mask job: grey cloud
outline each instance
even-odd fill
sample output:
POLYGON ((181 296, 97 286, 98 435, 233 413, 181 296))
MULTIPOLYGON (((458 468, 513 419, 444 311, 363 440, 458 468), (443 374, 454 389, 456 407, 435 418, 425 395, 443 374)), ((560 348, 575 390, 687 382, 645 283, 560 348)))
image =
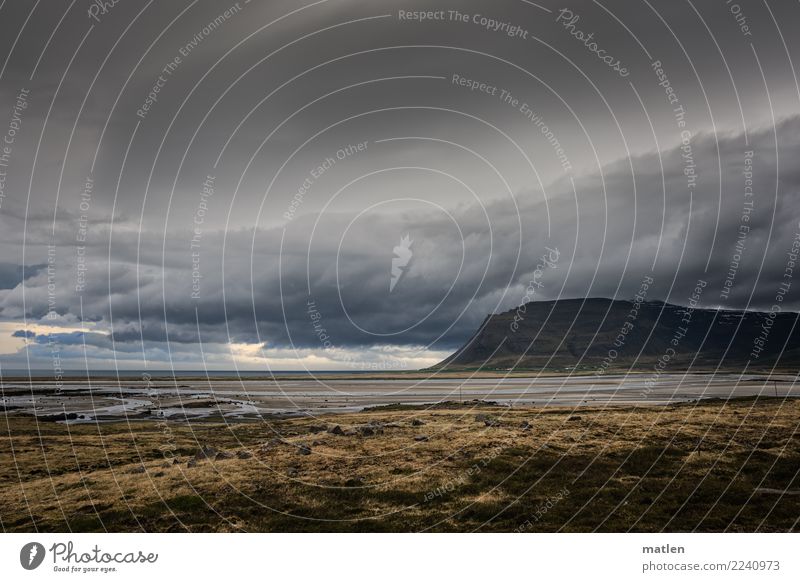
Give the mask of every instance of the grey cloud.
MULTIPOLYGON (((645 273, 655 276, 653 296, 682 304, 697 278, 709 280, 704 304, 765 309, 771 304, 797 230, 799 102, 789 59, 800 62, 794 42, 784 47, 772 15, 788 40, 798 7, 741 0, 755 36, 744 39, 724 3, 709 4, 602 2, 636 34, 635 39, 597 3, 583 0, 566 4, 609 54, 622 55, 632 74, 619 78, 544 11, 525 3, 447 2, 436 8, 483 14, 527 28, 530 40, 512 39, 469 23, 399 22, 397 11, 432 8, 424 1, 330 2, 299 12, 252 36, 212 69, 215 61, 249 34, 298 6, 284 1, 249 4, 185 56, 144 119, 135 115, 167 62, 227 6, 199 1, 149 48, 164 28, 189 4, 153 3, 123 36, 142 6, 124 1, 97 22, 79 52, 74 51, 92 24, 81 5, 67 15, 31 79, 32 70, 64 7, 35 10, 0 80, 0 135, 19 87, 30 87, 31 97, 13 153, 0 212, 0 314, 4 320, 43 319, 53 307, 62 323, 91 322, 101 333, 57 336, 69 357, 83 358, 74 342, 88 338, 93 359, 109 358, 114 352, 191 360, 199 341, 215 346, 262 341, 276 347, 322 348, 320 327, 335 347, 359 348, 384 343, 453 349, 490 313, 518 306, 545 247, 560 249, 559 266, 545 271, 535 298, 599 296, 632 297, 645 273), (550 140, 514 106, 494 95, 471 91, 450 82, 455 73, 510 91, 543 119, 575 168, 566 176, 550 140), (660 59, 686 112, 698 182, 690 195, 674 112, 650 65, 660 59), (743 155, 754 150, 754 209, 729 300, 719 296, 736 254, 737 231, 742 224, 743 155), (366 151, 338 160, 310 185, 290 221, 284 216, 296 193, 317 167, 346 145, 367 141, 366 151), (398 286, 388 291, 394 248, 405 234, 414 239, 413 258, 398 286), (199 250, 200 296, 192 299, 193 250, 199 250), (57 250, 54 282, 43 269, 50 244, 57 250), (215 175, 215 194, 204 202, 201 185, 208 175, 215 175), (81 197, 89 174, 95 183, 89 198, 81 197), (56 97, 56 89, 71 57, 75 57, 56 97), (200 226, 195 224, 201 203, 206 204, 200 226), (200 249, 190 246, 197 225, 200 249)), ((31 6, 7 2, 0 11, 0 42, 8 51, 31 6)), ((44 346, 34 343, 28 351, 45 358, 44 346)))

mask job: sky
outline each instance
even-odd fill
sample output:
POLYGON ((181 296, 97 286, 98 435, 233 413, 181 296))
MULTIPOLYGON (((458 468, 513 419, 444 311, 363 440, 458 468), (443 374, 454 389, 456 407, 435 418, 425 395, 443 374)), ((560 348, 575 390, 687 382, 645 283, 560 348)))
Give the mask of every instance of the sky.
MULTIPOLYGON (((686 305, 702 280, 701 307, 771 310, 783 283, 790 283, 800 228, 800 93, 794 63, 800 62, 800 5, 791 2, 591 1, 555 2, 518 0, 440 2, 323 0, 312 2, 100 1, 6 1, 0 5, 0 363, 0 369, 315 370, 416 369, 438 363, 470 337, 486 316, 532 301, 587 297, 632 298, 651 277, 648 298, 686 305)), ((799 282, 778 303, 782 311, 800 310, 799 282)))

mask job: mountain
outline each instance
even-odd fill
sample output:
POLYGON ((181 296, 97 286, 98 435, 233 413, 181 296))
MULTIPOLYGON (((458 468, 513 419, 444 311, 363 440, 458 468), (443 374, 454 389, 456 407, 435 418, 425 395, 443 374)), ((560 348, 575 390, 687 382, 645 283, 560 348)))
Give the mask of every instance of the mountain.
POLYGON ((532 302, 504 313, 489 315, 474 335, 457 352, 433 368, 450 370, 478 369, 586 370, 603 371, 638 369, 659 369, 664 372, 691 369, 742 369, 750 362, 747 370, 782 369, 796 369, 800 361, 800 314, 705 309, 679 306, 658 301, 633 301, 592 298, 532 302))

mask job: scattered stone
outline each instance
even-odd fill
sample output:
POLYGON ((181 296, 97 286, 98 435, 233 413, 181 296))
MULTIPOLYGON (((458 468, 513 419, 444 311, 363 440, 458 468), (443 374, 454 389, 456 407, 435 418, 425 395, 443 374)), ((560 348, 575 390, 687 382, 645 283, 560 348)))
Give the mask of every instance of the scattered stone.
POLYGON ((371 436, 375 435, 375 431, 372 427, 368 426, 364 426, 359 429, 362 436, 371 436))
POLYGON ((362 477, 358 477, 356 478, 351 478, 346 481, 345 481, 344 485, 347 487, 359 487, 363 485, 364 483, 364 478, 362 477))
POLYGON ((354 429, 349 429, 341 433, 345 436, 356 436, 358 433, 358 431, 354 429))
POLYGON ((344 432, 339 425, 337 425, 327 430, 329 431, 326 431, 331 434, 338 435, 342 435, 345 433, 344 432))
POLYGON ((402 426, 400 424, 396 423, 388 423, 383 425, 383 428, 402 428, 402 426))
POLYGON ((154 473, 153 477, 163 477, 165 474, 165 472, 161 471, 154 473))
POLYGON ((524 430, 529 430, 533 427, 532 426, 529 421, 523 421, 520 426, 521 429, 524 430))
POLYGON ((173 465, 179 465, 181 462, 179 458, 174 458, 172 462, 173 465))
POLYGON ((145 466, 141 465, 137 467, 136 467, 131 470, 130 469, 130 473, 135 474, 142 474, 146 472, 145 466))
POLYGON ((309 432, 313 434, 315 434, 326 431, 326 426, 313 425, 308 427, 309 432))
POLYGON ((491 418, 488 414, 480 413, 475 416, 476 423, 477 422, 485 422, 491 419, 491 418))
POLYGON ((299 445, 297 450, 298 454, 305 455, 310 455, 312 451, 311 452, 311 448, 307 445, 299 445))
POLYGON ((205 446, 196 453, 194 458, 199 461, 201 460, 210 459, 216 456, 219 451, 213 447, 209 446, 205 446))
POLYGON ((429 437, 425 435, 418 435, 414 437, 414 440, 418 442, 425 442, 429 441, 429 437))
POLYGON ((167 462, 162 463, 160 466, 163 468, 169 468, 174 464, 174 460, 173 463, 167 462))
POLYGON ((325 441, 319 440, 315 440, 312 442, 312 446, 321 446, 325 445, 325 441))
POLYGON ((580 421, 582 420, 581 416, 575 415, 573 415, 568 418, 568 421, 580 421))
POLYGON ((271 439, 266 443, 262 444, 261 451, 263 452, 267 452, 276 447, 280 445, 292 444, 280 437, 276 437, 271 439))
POLYGON ((414 426, 422 426, 426 424, 425 422, 420 419, 416 419, 416 418, 412 420, 411 425, 414 426))
POLYGON ((247 450, 239 450, 236 454, 237 458, 240 459, 249 459, 253 456, 251 452, 247 450))
POLYGON ((298 475, 299 471, 297 467, 291 466, 287 468, 287 475, 290 477, 295 477, 298 475))
POLYGON ((226 460, 234 458, 234 456, 232 453, 224 451, 219 451, 215 457, 215 460, 219 461, 222 460, 226 460))
POLYGON ((198 463, 196 459, 194 458, 193 458, 189 460, 187 464, 187 467, 191 468, 196 467, 198 463))

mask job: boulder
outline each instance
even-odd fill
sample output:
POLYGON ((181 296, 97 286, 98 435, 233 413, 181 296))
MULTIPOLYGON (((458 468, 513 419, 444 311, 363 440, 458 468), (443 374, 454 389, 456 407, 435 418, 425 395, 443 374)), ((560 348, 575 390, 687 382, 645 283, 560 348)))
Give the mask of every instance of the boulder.
POLYGON ((197 461, 214 458, 217 454, 219 452, 216 448, 206 445, 197 452, 194 457, 197 461))
POLYGON ((78 413, 56 413, 58 414, 46 415, 40 415, 35 417, 40 421, 57 422, 61 421, 74 420, 78 419, 78 413))

